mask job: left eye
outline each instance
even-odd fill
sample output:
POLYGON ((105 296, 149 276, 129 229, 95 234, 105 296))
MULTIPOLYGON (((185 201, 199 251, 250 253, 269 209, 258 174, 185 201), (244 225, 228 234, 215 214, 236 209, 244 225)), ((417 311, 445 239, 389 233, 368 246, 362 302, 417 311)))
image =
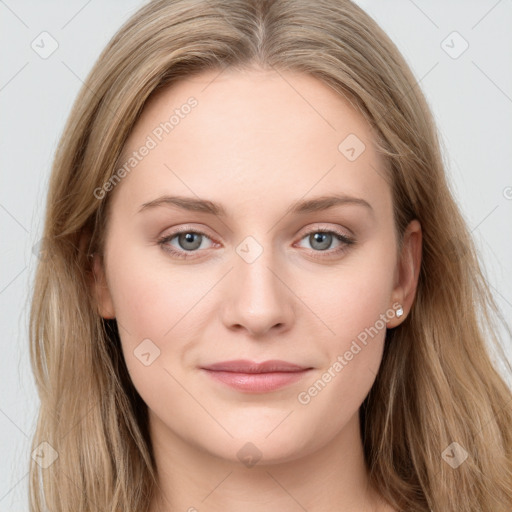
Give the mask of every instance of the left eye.
POLYGON ((201 247, 204 239, 209 239, 206 234, 199 232, 189 230, 164 237, 158 241, 164 248, 166 250, 174 254, 185 258, 188 257, 187 252, 193 252, 199 249, 205 249, 201 247), (168 243, 177 238, 178 246, 179 251, 174 248, 177 247, 168 243), (182 254, 184 250, 185 254, 182 254))
POLYGON ((349 244, 353 243, 353 240, 339 233, 334 231, 322 230, 317 230, 311 232, 303 237, 302 240, 307 239, 310 244, 315 251, 325 251, 329 249, 333 241, 337 241, 343 244, 349 244))

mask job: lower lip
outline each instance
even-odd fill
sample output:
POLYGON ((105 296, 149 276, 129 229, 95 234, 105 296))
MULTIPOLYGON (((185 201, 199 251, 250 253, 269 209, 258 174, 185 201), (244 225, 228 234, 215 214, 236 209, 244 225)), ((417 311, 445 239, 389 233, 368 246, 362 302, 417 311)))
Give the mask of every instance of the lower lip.
POLYGON ((246 373, 240 373, 221 371, 203 370, 207 373, 214 379, 224 383, 240 391, 258 393, 270 392, 291 384, 300 380, 307 374, 309 370, 293 372, 246 373))

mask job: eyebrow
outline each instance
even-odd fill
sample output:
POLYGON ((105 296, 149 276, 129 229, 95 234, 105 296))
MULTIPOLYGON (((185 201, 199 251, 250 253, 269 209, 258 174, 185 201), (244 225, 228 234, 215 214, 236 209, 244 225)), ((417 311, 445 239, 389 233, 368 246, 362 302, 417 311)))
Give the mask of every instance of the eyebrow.
MULTIPOLYGON (((226 217, 227 213, 224 207, 218 203, 207 200, 181 196, 170 196, 166 195, 145 203, 141 205, 138 213, 161 206, 175 206, 185 210, 205 213, 221 217, 226 217)), ((365 199, 344 195, 326 195, 307 200, 302 200, 295 203, 287 210, 287 213, 296 214, 305 214, 329 209, 338 206, 350 204, 366 207, 373 215, 374 211, 371 205, 365 199)))

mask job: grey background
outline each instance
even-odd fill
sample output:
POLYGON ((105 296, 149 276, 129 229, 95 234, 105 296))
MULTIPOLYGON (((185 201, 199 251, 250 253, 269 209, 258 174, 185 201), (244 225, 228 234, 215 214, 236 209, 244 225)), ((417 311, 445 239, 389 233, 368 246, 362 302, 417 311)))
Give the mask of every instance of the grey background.
MULTIPOLYGON (((31 284, 37 259, 31 250, 40 238, 50 166, 57 143, 76 94, 99 53, 117 29, 143 2, 132 0, 114 0, 30 1, 0 0, 0 42, 3 49, 0 70, 0 145, 1 169, 0 206, 1 249, 0 254, 1 375, 0 412, 0 512, 27 510, 28 462, 38 403, 28 357, 27 324, 31 284), (58 49, 44 60, 30 47, 45 30, 58 42, 58 49)), ((447 169, 454 193, 472 231, 496 299, 507 320, 512 317, 512 70, 512 4, 510 0, 451 1, 403 0, 357 0, 358 4, 373 16, 396 43, 411 66, 433 110, 441 136, 447 169), (464 48, 464 39, 470 46, 459 57, 452 58, 464 48)), ((512 359, 510 339, 502 343, 512 359)))

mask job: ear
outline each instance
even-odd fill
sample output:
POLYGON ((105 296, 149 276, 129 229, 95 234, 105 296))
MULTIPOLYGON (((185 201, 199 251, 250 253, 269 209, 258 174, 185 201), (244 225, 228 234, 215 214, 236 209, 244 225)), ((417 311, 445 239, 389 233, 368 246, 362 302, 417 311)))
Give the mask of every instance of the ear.
POLYGON ((94 280, 93 285, 93 289, 98 308, 98 313, 105 319, 111 319, 115 318, 115 311, 114 307, 108 286, 103 260, 99 254, 95 253, 92 255, 93 259, 92 263, 94 280))
POLYGON ((390 319, 387 325, 388 328, 396 327, 405 319, 411 308, 415 297, 421 264, 422 252, 422 233, 421 226, 418 220, 412 220, 404 231, 402 249, 397 264, 395 275, 395 286, 392 293, 392 303, 399 303, 403 310, 403 315, 390 319))

